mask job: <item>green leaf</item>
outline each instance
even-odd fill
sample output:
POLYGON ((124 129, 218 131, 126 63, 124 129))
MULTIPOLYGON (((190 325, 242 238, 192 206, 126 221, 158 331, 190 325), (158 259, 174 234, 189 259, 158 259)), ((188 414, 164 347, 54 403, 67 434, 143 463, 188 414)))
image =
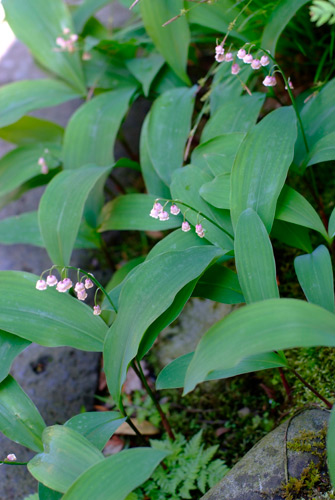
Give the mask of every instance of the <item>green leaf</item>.
POLYGON ((334 208, 329 219, 328 230, 329 237, 332 238, 335 236, 335 208, 334 208))
POLYGON ((199 212, 201 217, 206 216, 202 223, 205 230, 205 237, 212 243, 225 249, 233 249, 233 242, 231 236, 232 230, 229 211, 219 210, 209 205, 203 200, 199 194, 199 190, 203 184, 210 181, 211 177, 205 172, 198 167, 191 165, 174 172, 171 188, 173 199, 182 201, 193 209, 186 209, 183 205, 179 206, 189 222, 194 225, 199 223, 199 212))
POLYGON ((230 186, 231 178, 230 173, 225 173, 215 177, 213 180, 202 185, 199 191, 202 198, 209 203, 217 208, 224 209, 230 209, 230 186))
POLYGON ((155 53, 153 53, 146 57, 137 58, 126 61, 126 65, 129 70, 134 76, 142 85, 144 95, 147 97, 149 94, 150 87, 155 77, 164 64, 164 60, 163 57, 155 53))
POLYGON ((110 3, 110 0, 84 0, 76 9, 73 14, 73 21, 76 33, 80 33, 91 16, 97 11, 106 5, 110 3))
MULTIPOLYGON (((242 359, 235 367, 225 370, 216 370, 209 373, 205 379, 206 381, 213 380, 223 379, 247 373, 280 367, 287 367, 287 364, 283 358, 277 354, 272 352, 273 353, 259 354, 242 359)), ((184 387, 184 382, 187 370, 194 355, 194 352, 181 356, 168 364, 159 374, 157 378, 156 385, 156 390, 180 388, 184 387)))
POLYGON ((67 85, 59 81, 48 79, 21 81, 5 85, 0 88, 0 127, 5 127, 17 121, 27 113, 38 109, 55 106, 79 97, 80 94, 72 89, 67 85))
POLYGON ((327 461, 329 474, 332 485, 335 487, 335 406, 334 406, 331 413, 330 418, 328 425, 327 440, 327 461))
POLYGON ((54 143, 61 144, 63 137, 64 129, 56 123, 29 116, 22 116, 16 123, 0 128, 0 138, 18 145, 21 146, 32 143, 34 144, 39 143, 43 144, 48 143, 54 143))
POLYGON ((0 330, 0 357, 1 361, 0 368, 0 382, 2 382, 7 376, 10 370, 12 362, 16 357, 21 352, 31 343, 26 340, 16 336, 4 331, 0 330))
POLYGON ((241 213, 247 208, 253 208, 261 218, 268 232, 270 232, 275 214, 277 200, 285 181, 292 160, 297 131, 295 114, 291 107, 282 107, 272 112, 268 115, 248 133, 238 151, 232 171, 231 178, 231 215, 234 228, 241 213))
POLYGON ((192 295, 194 296, 207 298, 217 302, 228 304, 236 304, 245 302, 238 279, 237 274, 228 268, 215 264, 208 269, 199 279, 192 295))
POLYGON ((207 122, 203 130, 201 137, 201 141, 202 143, 220 135, 236 132, 246 133, 255 124, 264 101, 265 97, 265 93, 255 93, 251 96, 247 95, 242 96, 234 96, 226 103, 221 106, 210 118, 207 122))
POLYGON ((330 255, 326 247, 321 244, 313 253, 299 256, 294 261, 295 270, 300 284, 308 301, 321 306, 331 312, 335 313, 334 298, 334 286, 332 265, 330 255))
POLYGON ((246 134, 238 133, 233 133, 216 137, 208 141, 201 144, 194 149, 191 158, 191 163, 208 172, 215 176, 231 172, 238 150, 246 134))
POLYGON ((235 311, 211 327, 202 338, 196 350, 188 369, 185 381, 185 393, 190 392, 199 383, 205 380, 209 373, 215 370, 229 369, 233 367, 244 358, 261 353, 300 347, 325 346, 335 346, 335 315, 320 307, 303 301, 291 299, 270 299, 268 300, 254 303, 235 311))
POLYGON ((62 496, 62 494, 48 488, 41 483, 39 483, 38 492, 38 500, 60 500, 62 496))
POLYGON ((102 450, 110 438, 121 424, 126 421, 119 412, 111 411, 106 412, 89 412, 81 413, 73 417, 64 424, 66 426, 78 432, 91 442, 94 446, 100 450, 102 450))
MULTIPOLYGON (((83 74, 78 51, 77 50, 72 53, 65 51, 60 51, 56 43, 57 37, 63 36, 63 28, 69 28, 72 34, 74 30, 72 23, 72 19, 66 4, 61 0, 52 0, 52 2, 41 0, 3 0, 2 4, 5 10, 6 18, 15 34, 30 50, 39 63, 52 72, 58 75, 67 81, 82 94, 86 93, 83 74)), ((33 86, 36 81, 31 81, 33 86)))
POLYGON ((239 78, 231 74, 231 65, 220 64, 216 71, 214 76, 210 98, 210 111, 212 116, 221 106, 228 105, 231 99, 236 98, 241 95, 244 89, 241 81, 246 83, 253 71, 250 65, 246 64, 242 65, 240 68, 239 78))
POLYGON ((271 232, 271 237, 275 238, 284 243, 295 248, 298 248, 306 252, 312 252, 313 250, 310 238, 308 229, 304 227, 298 225, 275 219, 271 232))
POLYGON ((306 227, 314 230, 320 233, 327 241, 329 240, 327 232, 318 214, 309 202, 300 194, 289 186, 285 185, 279 197, 275 217, 277 219, 306 227))
POLYGON ((276 266, 272 246, 266 229, 262 221, 256 212, 252 209, 246 209, 240 216, 237 223, 235 237, 235 258, 239 281, 246 303, 261 301, 267 299, 279 297, 279 292, 276 280, 276 266))
POLYGON ((143 262, 144 262, 145 258, 144 256, 140 256, 135 258, 128 261, 115 271, 111 279, 105 287, 106 291, 108 292, 110 291, 121 283, 122 283, 131 270, 132 270, 136 267, 143 262))
POLYGON ((335 131, 325 136, 320 138, 313 146, 310 151, 306 159, 305 163, 306 167, 317 164, 322 162, 335 160, 335 131))
POLYGON ((281 0, 273 11, 271 15, 266 24, 263 34, 261 45, 262 49, 270 50, 270 53, 274 56, 278 40, 282 32, 285 28, 291 19, 301 7, 302 7, 310 0, 281 0))
POLYGON ((172 303, 176 295, 185 285, 199 276, 213 260, 223 252, 217 248, 199 247, 194 247, 187 250, 178 252, 168 252, 153 258, 137 267, 122 289, 119 302, 119 310, 115 321, 109 330, 105 342, 104 352, 106 377, 109 389, 115 402, 119 403, 121 387, 125 379, 128 365, 133 358, 137 355, 138 347, 146 330, 172 303), (143 307, 144 296, 148 307, 143 307))
MULTIPOLYGON (((32 212, 28 212, 15 216, 9 217, 0 221, 0 243, 8 245, 15 244, 28 244, 41 247, 44 247, 44 243, 40 231, 38 220, 38 214, 37 210, 32 212)), ((77 238, 74 245, 74 248, 100 248, 100 238, 92 228, 91 228, 82 221, 77 238)))
POLYGON ((44 451, 31 459, 28 464, 28 469, 32 476, 47 487, 63 493, 68 489, 79 476, 92 466, 105 460, 102 453, 83 436, 71 428, 59 425, 55 425, 44 429, 42 436, 44 451))
POLYGON ((208 245, 211 246, 209 242, 205 239, 200 238, 192 231, 185 233, 181 229, 177 229, 171 233, 161 240, 152 248, 147 256, 147 260, 157 256, 163 253, 171 251, 178 251, 185 250, 191 247, 208 245))
POLYGON ((12 377, 9 374, 6 379, 1 382, 0 387, 0 431, 10 439, 35 451, 43 450, 41 437, 45 424, 36 407, 31 400, 12 377))
POLYGON ((166 457, 166 452, 147 448, 137 448, 123 451, 106 459, 88 470, 74 483, 64 496, 62 500, 90 500, 94 498, 94 500, 124 500, 129 493, 148 479, 162 459, 166 457))
MULTIPOLYGON (((307 141, 310 150, 313 151, 314 147, 317 147, 317 143, 328 135, 334 133, 335 125, 335 103, 333 98, 335 90, 335 79, 332 79, 325 87, 305 104, 301 111, 301 118, 303 123, 307 141)), ((300 170, 303 171, 309 159, 300 129, 295 148, 295 152, 294 163, 301 167, 300 170)))
POLYGON ((79 169, 64 171, 59 174, 50 182, 41 199, 38 212, 40 228, 44 243, 51 260, 58 265, 63 266, 69 265, 71 255, 77 235, 86 200, 90 192, 99 179, 109 171, 110 167, 104 168, 93 166, 87 166, 79 169))
POLYGON ((140 230, 157 231, 180 227, 182 222, 181 216, 170 215, 169 221, 163 221, 150 217, 150 212, 157 197, 150 195, 136 193, 119 196, 106 204, 103 210, 101 218, 102 222, 98 232, 103 232, 109 230, 140 230))
POLYGON ((175 72, 186 84, 190 83, 189 79, 186 73, 186 68, 188 53, 188 48, 190 41, 190 34, 188 24, 184 15, 175 21, 164 27, 162 25, 178 14, 183 7, 183 0, 162 0, 154 3, 149 0, 144 0, 140 2, 141 15, 144 25, 147 32, 153 41, 157 49, 162 55, 169 65, 175 72))
POLYGON ((61 152, 58 146, 49 144, 47 145, 30 144, 12 150, 0 159, 0 196, 4 196, 17 188, 26 181, 41 174, 41 166, 37 164, 40 157, 44 157, 49 168, 53 168, 58 165, 52 155, 54 155, 59 157, 61 152), (50 153, 44 154, 45 146, 48 146, 50 153))
MULTIPOLYGON (((191 119, 193 111, 195 88, 176 88, 166 92, 156 99, 150 111, 147 133, 147 142, 153 167, 161 179, 169 186, 172 174, 176 169, 180 169, 183 164, 184 151, 191 126, 191 119)), ((160 0, 160 4, 167 0, 160 0)))
POLYGON ((148 128, 149 118, 150 114, 148 113, 143 123, 141 131, 140 142, 140 157, 141 167, 142 173, 146 188, 148 193, 156 196, 157 197, 165 198, 169 199, 171 195, 168 187, 162 180, 158 175, 153 165, 150 154, 148 143, 148 128))
POLYGON ((60 293, 50 288, 46 291, 36 290, 35 286, 38 276, 27 273, 15 271, 0 271, 0 328, 13 334, 41 345, 53 347, 67 345, 78 349, 90 351, 101 351, 103 342, 107 329, 106 324, 99 318, 94 316, 91 308, 66 293, 60 293))
POLYGON ((82 105, 72 116, 66 129, 65 133, 63 150, 64 166, 65 169, 78 169, 90 163, 100 166, 104 166, 114 163, 114 146, 115 138, 124 116, 128 108, 130 98, 134 92, 134 87, 128 87, 103 93, 82 105))

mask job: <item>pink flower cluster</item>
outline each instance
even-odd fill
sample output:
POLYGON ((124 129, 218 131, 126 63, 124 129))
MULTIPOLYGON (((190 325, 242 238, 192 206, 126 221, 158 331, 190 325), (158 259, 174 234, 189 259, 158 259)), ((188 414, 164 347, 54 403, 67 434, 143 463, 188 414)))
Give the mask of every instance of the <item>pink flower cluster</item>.
MULTIPOLYGON (((150 216, 156 219, 163 221, 169 220, 169 212, 165 211, 165 207, 169 202, 168 200, 163 206, 156 200, 150 212, 150 216)), ((171 200, 170 214, 174 215, 178 215, 181 211, 179 207, 171 200)), ((199 237, 203 238, 205 235, 205 231, 201 224, 197 224, 195 232, 199 237)), ((191 230, 191 226, 190 226, 189 222, 184 220, 181 226, 182 232, 187 232, 191 230)))
MULTIPOLYGON (((259 58, 254 58, 250 51, 248 52, 243 48, 238 50, 236 55, 238 59, 244 61, 242 62, 246 64, 250 64, 253 70, 258 70, 269 65, 270 61, 268 55, 264 55, 259 58)), ((234 57, 232 52, 225 53, 222 43, 215 47, 215 60, 220 63, 225 61, 228 62, 234 61, 234 57)), ((263 81, 263 86, 275 86, 277 82, 275 76, 267 75, 263 81)), ((240 65, 236 62, 234 62, 231 68, 231 72, 233 75, 237 75, 241 69, 240 65)))
POLYGON ((60 36, 56 38, 56 44, 61 48, 58 50, 65 51, 72 53, 75 51, 75 43, 76 43, 78 39, 78 35, 76 34, 71 34, 70 29, 68 28, 64 28, 63 31, 63 35, 65 36, 60 36))
POLYGON ((48 166, 44 157, 40 157, 38 160, 38 164, 41 168, 41 173, 45 175, 46 174, 48 174, 49 170, 48 166))
MULTIPOLYGON (((36 286, 36 290, 46 290, 48 286, 51 287, 56 286, 56 290, 61 293, 65 293, 73 287, 73 283, 70 278, 64 278, 63 280, 59 281, 53 274, 49 274, 45 280, 41 278, 37 281, 36 286)), ((84 301, 87 297, 87 290, 95 286, 90 278, 86 278, 84 282, 80 281, 76 282, 74 286, 74 290, 79 300, 84 301)), ((101 309, 99 305, 95 305, 93 309, 93 315, 101 315, 101 309)))

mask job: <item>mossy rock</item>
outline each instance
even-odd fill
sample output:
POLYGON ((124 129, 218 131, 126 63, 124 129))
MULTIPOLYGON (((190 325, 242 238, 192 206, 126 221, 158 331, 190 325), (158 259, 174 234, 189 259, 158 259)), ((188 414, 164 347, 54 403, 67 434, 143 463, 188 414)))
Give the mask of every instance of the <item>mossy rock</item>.
POLYGON ((329 417, 329 411, 320 409, 308 409, 299 413, 285 422, 258 442, 231 470, 225 477, 200 500, 283 500, 302 496, 290 496, 285 485, 290 484, 293 478, 301 478, 308 468, 314 469, 315 464, 321 472, 325 462, 325 439, 326 429, 329 417))

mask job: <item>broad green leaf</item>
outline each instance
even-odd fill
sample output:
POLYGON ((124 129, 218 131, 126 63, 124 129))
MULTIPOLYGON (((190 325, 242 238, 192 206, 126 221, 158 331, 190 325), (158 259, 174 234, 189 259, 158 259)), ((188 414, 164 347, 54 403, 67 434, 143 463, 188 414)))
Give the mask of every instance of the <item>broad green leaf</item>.
POLYGON ((121 283, 126 277, 129 273, 131 271, 145 260, 145 256, 140 256, 135 258, 128 261, 114 272, 111 279, 105 287, 105 289, 108 293, 110 291, 121 283))
POLYGON ((287 173, 292 161, 297 130, 295 114, 291 107, 282 107, 272 112, 268 115, 248 133, 238 151, 232 171, 231 178, 231 215, 234 228, 241 213, 247 208, 253 208, 261 218, 268 232, 270 232, 275 214, 277 200, 285 181, 287 173))
POLYGON ((119 310, 115 321, 110 328, 106 337, 104 349, 105 368, 108 386, 114 400, 118 405, 122 385, 125 379, 128 365, 133 358, 137 355, 138 347, 146 330, 172 303, 177 293, 187 284, 199 276, 213 260, 223 252, 216 248, 194 247, 187 250, 178 252, 168 252, 153 258, 137 267, 122 289, 119 302, 119 310), (148 306, 143 308, 144 297, 148 306))
POLYGON ((152 85, 151 91, 155 94, 161 95, 162 94, 169 90, 171 90, 177 87, 185 87, 185 82, 177 76, 177 75, 168 65, 164 65, 158 74, 154 81, 152 85))
POLYGON ((114 142, 123 118, 128 108, 129 101, 135 89, 131 87, 104 93, 83 104, 74 114, 71 118, 65 132, 63 152, 64 164, 64 169, 78 169, 90 163, 100 166, 105 166, 114 163, 114 142))
POLYGON ((287 245, 297 248, 309 253, 313 251, 308 229, 305 227, 294 224, 287 222, 275 219, 271 232, 271 237, 279 240, 287 245))
POLYGON ((214 244, 228 250, 233 248, 233 242, 231 236, 232 230, 229 211, 220 210, 210 206, 203 200, 199 194, 199 190, 203 184, 210 181, 210 175, 203 171, 198 167, 191 165, 174 172, 171 188, 173 199, 177 200, 181 200, 188 206, 193 208, 189 209, 182 205, 180 207, 185 216, 190 223, 194 225, 198 224, 200 219, 203 219, 201 223, 205 230, 205 238, 214 244))
POLYGON ((191 296, 197 281, 196 279, 189 283, 178 292, 169 308, 150 325, 143 337, 138 350, 138 358, 142 359, 151 348, 159 335, 165 328, 178 318, 186 303, 191 296))
MULTIPOLYGON (((37 61, 49 70, 66 80, 76 89, 82 94, 86 93, 83 74, 78 51, 77 50, 71 53, 67 51, 60 51, 56 43, 57 37, 63 36, 63 29, 68 28, 74 34, 71 15, 68 10, 66 3, 61 0, 52 0, 52 2, 41 0, 3 0, 2 3, 5 10, 6 18, 15 34, 30 50, 37 61)), ((35 80, 30 83, 34 84, 35 80)))
POLYGON ((60 500, 62 496, 62 494, 54 490, 52 490, 48 488, 41 483, 39 483, 38 490, 38 500, 60 500))
POLYGON ((183 6, 182 0, 162 0, 154 3, 150 0, 144 0, 140 2, 141 15, 146 30, 153 41, 157 49, 162 55, 168 64, 185 83, 189 85, 189 79, 186 73, 186 69, 188 53, 188 48, 190 41, 190 34, 188 25, 185 15, 165 27, 161 26, 179 13, 183 6))
POLYGON ((76 9, 73 14, 73 21, 76 32, 80 33, 84 27, 85 24, 94 13, 106 5, 110 3, 110 0, 84 0, 76 9))
POLYGON ((265 97, 265 93, 255 93, 251 96, 247 95, 242 96, 234 96, 226 103, 221 106, 210 118, 207 122, 202 133, 201 138, 202 143, 221 135, 236 132, 247 133, 256 122, 261 108, 264 102, 265 97))
POLYGON ((31 400, 12 377, 9 374, 6 379, 1 382, 0 387, 0 431, 10 439, 35 451, 40 451, 43 449, 41 437, 45 424, 36 407, 31 400))
POLYGON ((280 220, 303 226, 314 230, 318 232, 328 241, 328 234, 318 214, 309 202, 300 194, 289 186, 285 185, 280 194, 278 201, 275 217, 280 220))
POLYGON ((147 448, 136 448, 123 451, 106 459, 87 470, 70 488, 63 497, 63 500, 101 500, 124 500, 129 493, 146 481, 150 477, 157 466, 166 456, 166 452, 147 448))
POLYGON ((328 425, 327 440, 327 461, 329 474, 332 485, 335 487, 335 405, 332 411, 328 425))
MULTIPOLYGON (((181 168, 183 164, 184 151, 191 126, 191 119, 193 111, 195 90, 194 88, 187 88, 176 88, 166 92, 156 99, 150 111, 147 133, 147 143, 152 164, 157 173, 164 182, 169 185, 171 181, 171 177, 174 171, 181 168)), ((160 0, 161 3, 168 0, 160 0)))
POLYGON ((126 421, 119 412, 111 411, 105 412, 93 412, 81 413, 73 417, 64 424, 66 426, 78 432, 91 442, 94 446, 100 450, 102 450, 110 438, 121 424, 126 421))
POLYGON ((58 163, 55 157, 60 157, 61 151, 57 145, 47 144, 42 145, 34 144, 29 144, 12 150, 0 159, 0 196, 4 196, 17 188, 26 181, 41 174, 41 166, 37 164, 40 157, 44 157, 49 168, 51 169, 57 167, 58 163), (46 145, 48 147, 49 153, 44 153, 46 145))
POLYGON ((107 329, 106 324, 99 318, 94 316, 91 308, 66 293, 60 293, 50 288, 44 291, 36 290, 35 285, 39 277, 25 272, 11 271, 0 271, 0 328, 8 332, 41 345, 53 347, 67 345, 78 349, 90 351, 101 351, 103 342, 107 329))
POLYGON ((194 296, 208 298, 214 301, 227 304, 236 304, 245 302, 238 279, 237 274, 228 268, 217 264, 214 264, 201 276, 196 286, 192 295, 194 296))
POLYGON ((54 143, 61 144, 63 137, 64 129, 56 123, 29 116, 22 116, 16 123, 0 128, 0 138, 12 143, 22 146, 28 144, 35 143, 33 144, 39 143, 43 144, 48 143, 54 143))
POLYGON ((198 246, 211 245, 206 239, 202 239, 197 236, 195 232, 191 231, 184 233, 181 229, 177 229, 158 242, 151 250, 147 256, 147 260, 148 260, 160 254, 171 251, 178 251, 185 250, 191 247, 198 246))
POLYGON ((129 70, 134 76, 142 85, 144 95, 147 97, 149 94, 150 87, 155 77, 164 64, 164 58, 158 54, 154 53, 146 57, 137 58, 126 61, 126 65, 129 70))
MULTIPOLYGON (((44 247, 44 243, 42 238, 38 221, 38 212, 36 211, 23 213, 17 216, 13 216, 0 220, 0 243, 8 245, 15 244, 28 244, 41 247, 44 247)), ((90 227, 82 220, 77 237, 73 248, 99 248, 101 243, 100 240, 100 236, 94 229, 90 227)))
POLYGON ((314 144, 309 153, 306 160, 306 167, 317 164, 322 162, 335 160, 335 132, 332 132, 321 138, 314 144))
MULTIPOLYGON (((264 354, 259 354, 243 359, 235 367, 225 370, 216 370, 209 373, 205 379, 206 381, 213 380, 223 379, 247 373, 280 367, 287 367, 287 363, 285 361, 279 354, 273 353, 268 353, 264 354)), ((182 388, 184 385, 185 376, 189 365, 194 355, 193 352, 179 357, 164 367, 157 377, 156 386, 157 390, 167 389, 182 388)))
POLYGON ((225 173, 217 176, 212 180, 204 184, 200 188, 199 192, 202 198, 209 203, 217 208, 230 210, 230 173, 225 173))
POLYGON ((0 361, 1 359, 0 368, 0 382, 2 382, 7 376, 10 370, 12 363, 18 354, 24 350, 30 343, 30 342, 17 336, 4 331, 0 330, 0 361))
POLYGON ((140 155, 141 169, 146 188, 148 193, 157 196, 155 197, 170 198, 170 192, 168 187, 158 175, 154 167, 152 162, 148 145, 148 132, 149 114, 147 114, 142 126, 140 140, 140 155))
POLYGON ((231 172, 238 150, 246 134, 236 133, 219 136, 201 144, 194 149, 191 158, 191 163, 208 172, 215 176, 231 172))
POLYGON ((310 254, 298 256, 294 261, 295 270, 300 284, 308 301, 321 306, 331 312, 335 313, 334 298, 334 287, 333 272, 330 254, 326 247, 321 245, 310 254))
POLYGON ((335 208, 334 208, 329 219, 328 230, 329 237, 332 238, 335 236, 335 208))
POLYGON ((38 212, 40 229, 44 243, 51 260, 58 265, 63 266, 69 265, 71 255, 79 228, 86 200, 90 192, 99 179, 109 171, 110 167, 104 168, 93 166, 87 166, 80 169, 70 170, 64 171, 59 174, 50 182, 41 199, 38 212))
POLYGON ((267 299, 279 297, 279 292, 276 280, 276 266, 272 246, 266 229, 262 221, 256 212, 251 209, 246 209, 240 216, 237 223, 235 235, 235 246, 234 244, 236 266, 238 274, 239 281, 246 303, 250 303, 267 299))
MULTIPOLYGON (((165 230, 181 226, 182 220, 181 216, 170 215, 169 220, 163 221, 151 217, 150 213, 156 198, 154 195, 140 194, 129 194, 117 197, 112 201, 107 203, 103 210, 101 219, 102 221, 99 231, 102 232, 109 230, 145 230, 154 231, 165 230)), ((167 209, 169 212, 169 205, 167 209)))
POLYGON ((42 438, 44 451, 31 459, 28 464, 28 469, 32 476, 47 487, 63 493, 70 487, 79 476, 92 466, 105 460, 102 453, 87 439, 79 433, 68 427, 59 425, 55 425, 47 428, 43 431, 42 438))
POLYGON ((211 327, 202 338, 196 350, 188 369, 185 381, 185 393, 190 392, 199 383, 205 380, 209 373, 213 371, 233 368, 239 362, 244 358, 257 354, 299 347, 326 346, 335 346, 335 315, 320 307, 303 301, 292 299, 270 299, 268 300, 254 303, 235 311, 211 327))
POLYGON ((253 71, 250 65, 244 63, 240 68, 239 78, 231 74, 231 64, 220 64, 216 69, 212 85, 212 89, 210 97, 210 112, 212 116, 219 108, 225 105, 228 105, 231 99, 234 99, 241 95, 244 90, 244 88, 240 81, 246 82, 249 78, 253 71))
POLYGON ((281 0, 275 8, 272 13, 266 24, 263 34, 261 45, 262 48, 270 51, 270 53, 274 56, 278 40, 281 34, 291 19, 301 7, 302 7, 310 0, 281 0))
MULTIPOLYGON (((305 104, 301 111, 301 118, 303 123, 307 141, 310 150, 313 151, 314 147, 317 147, 318 142, 320 141, 328 135, 334 133, 335 125, 335 102, 333 98, 335 91, 335 79, 332 79, 325 87, 305 104)), ((296 143, 294 162, 303 170, 306 163, 308 163, 309 157, 306 152, 306 148, 300 131, 299 129, 298 139, 296 143)))
POLYGON ((40 79, 38 80, 21 81, 5 85, 0 88, 0 127, 4 127, 16 122, 28 112, 48 107, 52 107, 77 98, 80 94, 64 83, 55 80, 47 79, 40 79))

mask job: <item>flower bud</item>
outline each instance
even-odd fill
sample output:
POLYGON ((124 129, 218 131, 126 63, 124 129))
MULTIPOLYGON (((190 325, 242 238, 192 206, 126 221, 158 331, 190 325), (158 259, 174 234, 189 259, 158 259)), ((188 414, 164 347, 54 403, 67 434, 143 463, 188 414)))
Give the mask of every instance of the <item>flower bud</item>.
POLYGON ((169 220, 169 216, 168 212, 164 211, 163 211, 159 213, 159 218, 162 222, 163 221, 169 220))
POLYGON ((257 70, 261 68, 261 63, 259 59, 254 59, 251 63, 251 65, 252 69, 257 70))
POLYGON ((156 219, 160 218, 159 217, 159 211, 157 211, 157 210, 153 208, 150 212, 150 216, 156 219))
POLYGON ((260 62, 263 67, 268 65, 270 61, 269 62, 269 57, 267 55, 263 55, 260 60, 260 62))
POLYGON ((80 282, 77 282, 74 288, 75 292, 77 292, 77 293, 85 291, 85 287, 84 283, 80 282))
POLYGON ((228 63, 229 62, 233 61, 233 54, 231 52, 227 52, 229 53, 226 53, 225 59, 228 63))
POLYGON ((54 286, 56 285, 58 281, 56 277, 53 275, 49 275, 46 280, 48 286, 54 286))
POLYGON ((267 75, 263 81, 263 85, 266 86, 275 86, 277 82, 276 83, 276 78, 273 76, 267 75))
POLYGON ((232 65, 231 72, 233 75, 237 75, 239 73, 240 69, 239 65, 236 63, 232 65))
POLYGON ((77 298, 82 301, 83 301, 87 298, 87 294, 85 288, 83 291, 79 291, 77 294, 77 298))
POLYGON ((178 215, 180 212, 180 210, 178 206, 174 204, 172 205, 171 205, 170 209, 170 213, 174 215, 178 215))
POLYGON ((7 461, 16 461, 17 459, 16 455, 13 453, 9 454, 8 454, 6 458, 7 461))
POLYGON ((101 312, 101 307, 98 305, 97 305, 93 307, 93 314, 96 315, 100 315, 102 311, 101 312))
POLYGON ((85 288, 88 289, 92 288, 94 285, 92 281, 90 281, 92 280, 88 278, 86 279, 85 280, 85 288))
POLYGON ((222 63, 225 59, 225 55, 223 54, 216 54, 215 56, 215 60, 220 63, 221 61, 222 63))
POLYGON ((185 220, 182 224, 181 228, 183 232, 187 232, 190 231, 191 228, 189 223, 186 221, 185 220))
POLYGON ((245 49, 241 49, 237 52, 237 56, 239 59, 243 59, 246 55, 246 51, 245 49))
POLYGON ((243 62, 247 64, 251 64, 253 60, 253 56, 250 54, 246 54, 243 59, 243 62))
POLYGON ((58 282, 56 287, 57 291, 62 292, 62 293, 67 291, 68 290, 72 287, 72 282, 69 278, 65 278, 64 280, 58 282))
POLYGON ((36 284, 36 289, 41 290, 45 290, 47 288, 47 284, 45 280, 41 279, 42 280, 38 280, 36 284))
POLYGON ((160 203, 156 202, 155 201, 153 208, 153 210, 157 210, 155 211, 160 212, 163 210, 163 206, 160 203))

